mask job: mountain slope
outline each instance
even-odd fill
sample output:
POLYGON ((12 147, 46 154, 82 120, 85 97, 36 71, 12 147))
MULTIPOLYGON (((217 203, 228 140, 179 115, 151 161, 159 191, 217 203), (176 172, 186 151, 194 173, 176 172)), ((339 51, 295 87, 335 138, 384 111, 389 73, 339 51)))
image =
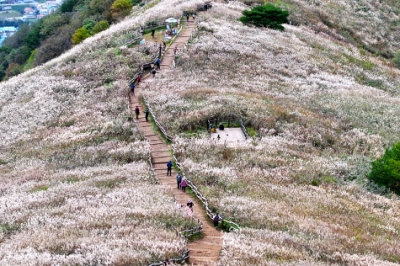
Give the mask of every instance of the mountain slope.
POLYGON ((243 26, 237 19, 246 6, 237 3, 221 4, 216 3, 209 12, 201 15, 198 34, 189 47, 178 54, 176 70, 162 76, 145 93, 150 102, 157 110, 158 119, 177 140, 175 147, 186 171, 210 201, 213 207, 226 217, 230 217, 245 228, 240 236, 227 233, 221 264, 253 265, 295 264, 313 265, 325 264, 358 264, 393 265, 399 261, 396 238, 399 231, 399 201, 397 196, 382 197, 367 190, 365 175, 369 170, 369 163, 399 139, 399 71, 386 60, 325 34, 317 33, 307 27, 285 25, 285 32, 243 26), (207 118, 218 118, 223 121, 232 120, 235 116, 243 119, 246 125, 256 130, 260 135, 247 143, 219 144, 209 140, 206 133, 201 133, 207 118), (188 138, 190 132, 197 132, 196 139, 188 138))
MULTIPOLYGON (((315 31, 315 24, 295 26, 285 25, 286 31, 281 32, 244 26, 237 19, 247 6, 238 2, 214 4, 210 11, 199 13, 199 31, 188 46, 179 50, 175 68, 163 73, 143 91, 164 127, 175 137, 175 148, 189 178, 198 185, 214 209, 242 226, 242 234, 225 233, 220 265, 368 265, 395 265, 400 262, 398 235, 400 228, 399 198, 394 195, 382 196, 373 192, 365 179, 371 161, 399 139, 399 71, 387 60, 340 38, 315 31), (204 129, 205 120, 215 116, 223 120, 238 117, 259 134, 253 140, 233 145, 224 145, 210 141, 204 129), (187 138, 190 132, 197 132, 196 138, 187 138)), ((135 49, 123 47, 136 27, 156 18, 178 17, 182 10, 193 9, 201 1, 163 1, 134 14, 129 18, 79 45, 55 60, 12 79, 0 85, 1 195, 0 199, 2 234, 1 259, 6 264, 51 263, 145 264, 155 258, 175 255, 185 246, 170 226, 183 227, 186 222, 174 211, 171 197, 159 186, 151 185, 151 174, 145 163, 148 147, 129 120, 127 101, 128 81, 137 70, 137 65, 150 59, 135 49)), ((299 12, 291 15, 301 17, 310 5, 299 1, 299 12)))

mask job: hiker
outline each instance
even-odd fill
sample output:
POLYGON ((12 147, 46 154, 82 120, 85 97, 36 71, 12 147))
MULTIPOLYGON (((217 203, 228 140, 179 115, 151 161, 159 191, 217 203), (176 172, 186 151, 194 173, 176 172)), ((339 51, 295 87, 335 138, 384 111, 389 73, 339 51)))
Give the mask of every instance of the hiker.
POLYGON ((175 46, 174 51, 174 55, 178 54, 177 53, 178 48, 179 47, 175 46))
POLYGON ((155 78, 156 72, 157 71, 153 68, 151 71, 151 73, 153 76, 153 78, 155 78))
POLYGON ((155 36, 155 29, 152 29, 151 32, 151 37, 154 38, 155 36))
POLYGON ((135 89, 135 85, 133 81, 130 85, 130 89, 133 95, 135 95, 134 91, 135 89))
POLYGON ((147 123, 148 121, 149 110, 147 108, 145 111, 145 117, 147 123))
POLYGON ((187 22, 189 22, 189 12, 186 13, 187 22))
POLYGON ((180 185, 181 185, 182 191, 185 192, 186 190, 187 183, 186 178, 183 178, 180 185))
POLYGON ((194 205, 192 201, 193 200, 189 200, 187 204, 187 207, 189 207, 189 209, 192 209, 194 205))
POLYGON ((140 118, 139 117, 140 111, 138 106, 136 106, 135 111, 136 119, 140 118))
POLYGON ((155 63, 155 64, 157 67, 157 69, 160 69, 160 65, 161 61, 160 58, 156 58, 155 63))
POLYGON ((193 11, 192 16, 193 16, 193 20, 195 20, 196 16, 196 12, 193 11))
POLYGON ((218 142, 220 139, 221 138, 219 134, 217 136, 218 142))
POLYGON ((217 227, 219 223, 220 219, 219 215, 217 212, 213 219, 214 226, 217 227))
POLYGON ((141 76, 139 73, 136 79, 138 85, 139 84, 141 80, 141 76))
POLYGON ((179 172, 176 178, 177 182, 177 188, 180 189, 181 189, 181 185, 182 177, 180 173, 179 172))
POLYGON ((168 161, 167 166, 167 177, 168 175, 171 176, 172 174, 172 162, 170 161, 168 161))

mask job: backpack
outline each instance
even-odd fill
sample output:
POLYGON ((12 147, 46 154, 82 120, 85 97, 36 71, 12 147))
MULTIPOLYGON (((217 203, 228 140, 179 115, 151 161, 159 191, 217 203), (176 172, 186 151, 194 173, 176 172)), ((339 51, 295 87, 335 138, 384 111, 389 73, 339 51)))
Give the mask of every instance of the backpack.
POLYGON ((172 167, 172 163, 170 161, 167 163, 167 167, 172 167))
POLYGON ((181 182, 182 178, 182 176, 180 175, 177 176, 177 181, 180 182, 181 182))
POLYGON ((218 222, 219 221, 219 217, 220 216, 216 215, 213 220, 214 222, 218 222))

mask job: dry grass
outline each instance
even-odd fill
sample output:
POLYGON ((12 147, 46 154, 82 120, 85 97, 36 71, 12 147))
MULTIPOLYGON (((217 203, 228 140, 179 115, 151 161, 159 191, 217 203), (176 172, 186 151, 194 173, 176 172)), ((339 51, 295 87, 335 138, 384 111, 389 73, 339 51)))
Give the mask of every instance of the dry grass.
POLYGON ((175 146, 188 176, 199 186, 214 208, 246 228, 241 236, 227 234, 221 261, 237 265, 274 263, 316 265, 321 263, 358 265, 362 264, 391 265, 400 261, 396 236, 400 227, 398 197, 387 198, 369 192, 365 182, 365 175, 369 169, 369 162, 381 154, 386 146, 398 141, 397 117, 400 113, 398 106, 398 70, 394 70, 388 62, 352 45, 311 31, 306 27, 287 26, 284 33, 242 26, 237 20, 244 6, 234 3, 226 5, 216 4, 211 11, 203 15, 198 38, 180 55, 173 75, 166 73, 145 92, 157 112, 157 116, 170 133, 179 135, 183 125, 196 125, 213 116, 236 114, 261 133, 262 138, 227 147, 209 141, 207 137, 195 139, 177 138, 175 146), (269 237, 260 237, 267 233, 269 237))

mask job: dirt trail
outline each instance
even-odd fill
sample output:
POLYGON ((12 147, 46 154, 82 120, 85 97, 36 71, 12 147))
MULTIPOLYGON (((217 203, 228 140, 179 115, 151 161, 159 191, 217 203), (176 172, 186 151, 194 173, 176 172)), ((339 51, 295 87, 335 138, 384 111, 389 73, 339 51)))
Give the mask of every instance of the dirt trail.
MULTIPOLYGON (((148 122, 145 121, 144 110, 139 101, 139 97, 141 93, 141 87, 145 87, 145 83, 152 82, 152 77, 147 75, 135 89, 135 95, 130 94, 130 107, 132 116, 135 117, 134 112, 135 107, 138 105, 141 113, 138 120, 136 120, 139 129, 150 143, 151 147, 151 155, 155 172, 160 183, 171 190, 175 196, 178 203, 185 205, 190 198, 195 203, 194 210, 194 218, 202 220, 204 237, 201 239, 188 243, 187 247, 190 251, 190 256, 189 263, 193 265, 217 265, 218 260, 222 245, 222 233, 214 228, 206 216, 205 212, 201 207, 197 201, 188 194, 183 192, 177 188, 176 178, 177 172, 172 169, 172 176, 167 176, 166 163, 173 158, 169 152, 170 148, 153 130, 148 122)), ((161 69, 157 73, 169 71, 174 58, 174 49, 177 45, 178 48, 183 47, 187 42, 191 34, 195 27, 195 23, 191 17, 189 23, 185 22, 184 26, 173 43, 168 48, 165 52, 161 64, 161 69)))

